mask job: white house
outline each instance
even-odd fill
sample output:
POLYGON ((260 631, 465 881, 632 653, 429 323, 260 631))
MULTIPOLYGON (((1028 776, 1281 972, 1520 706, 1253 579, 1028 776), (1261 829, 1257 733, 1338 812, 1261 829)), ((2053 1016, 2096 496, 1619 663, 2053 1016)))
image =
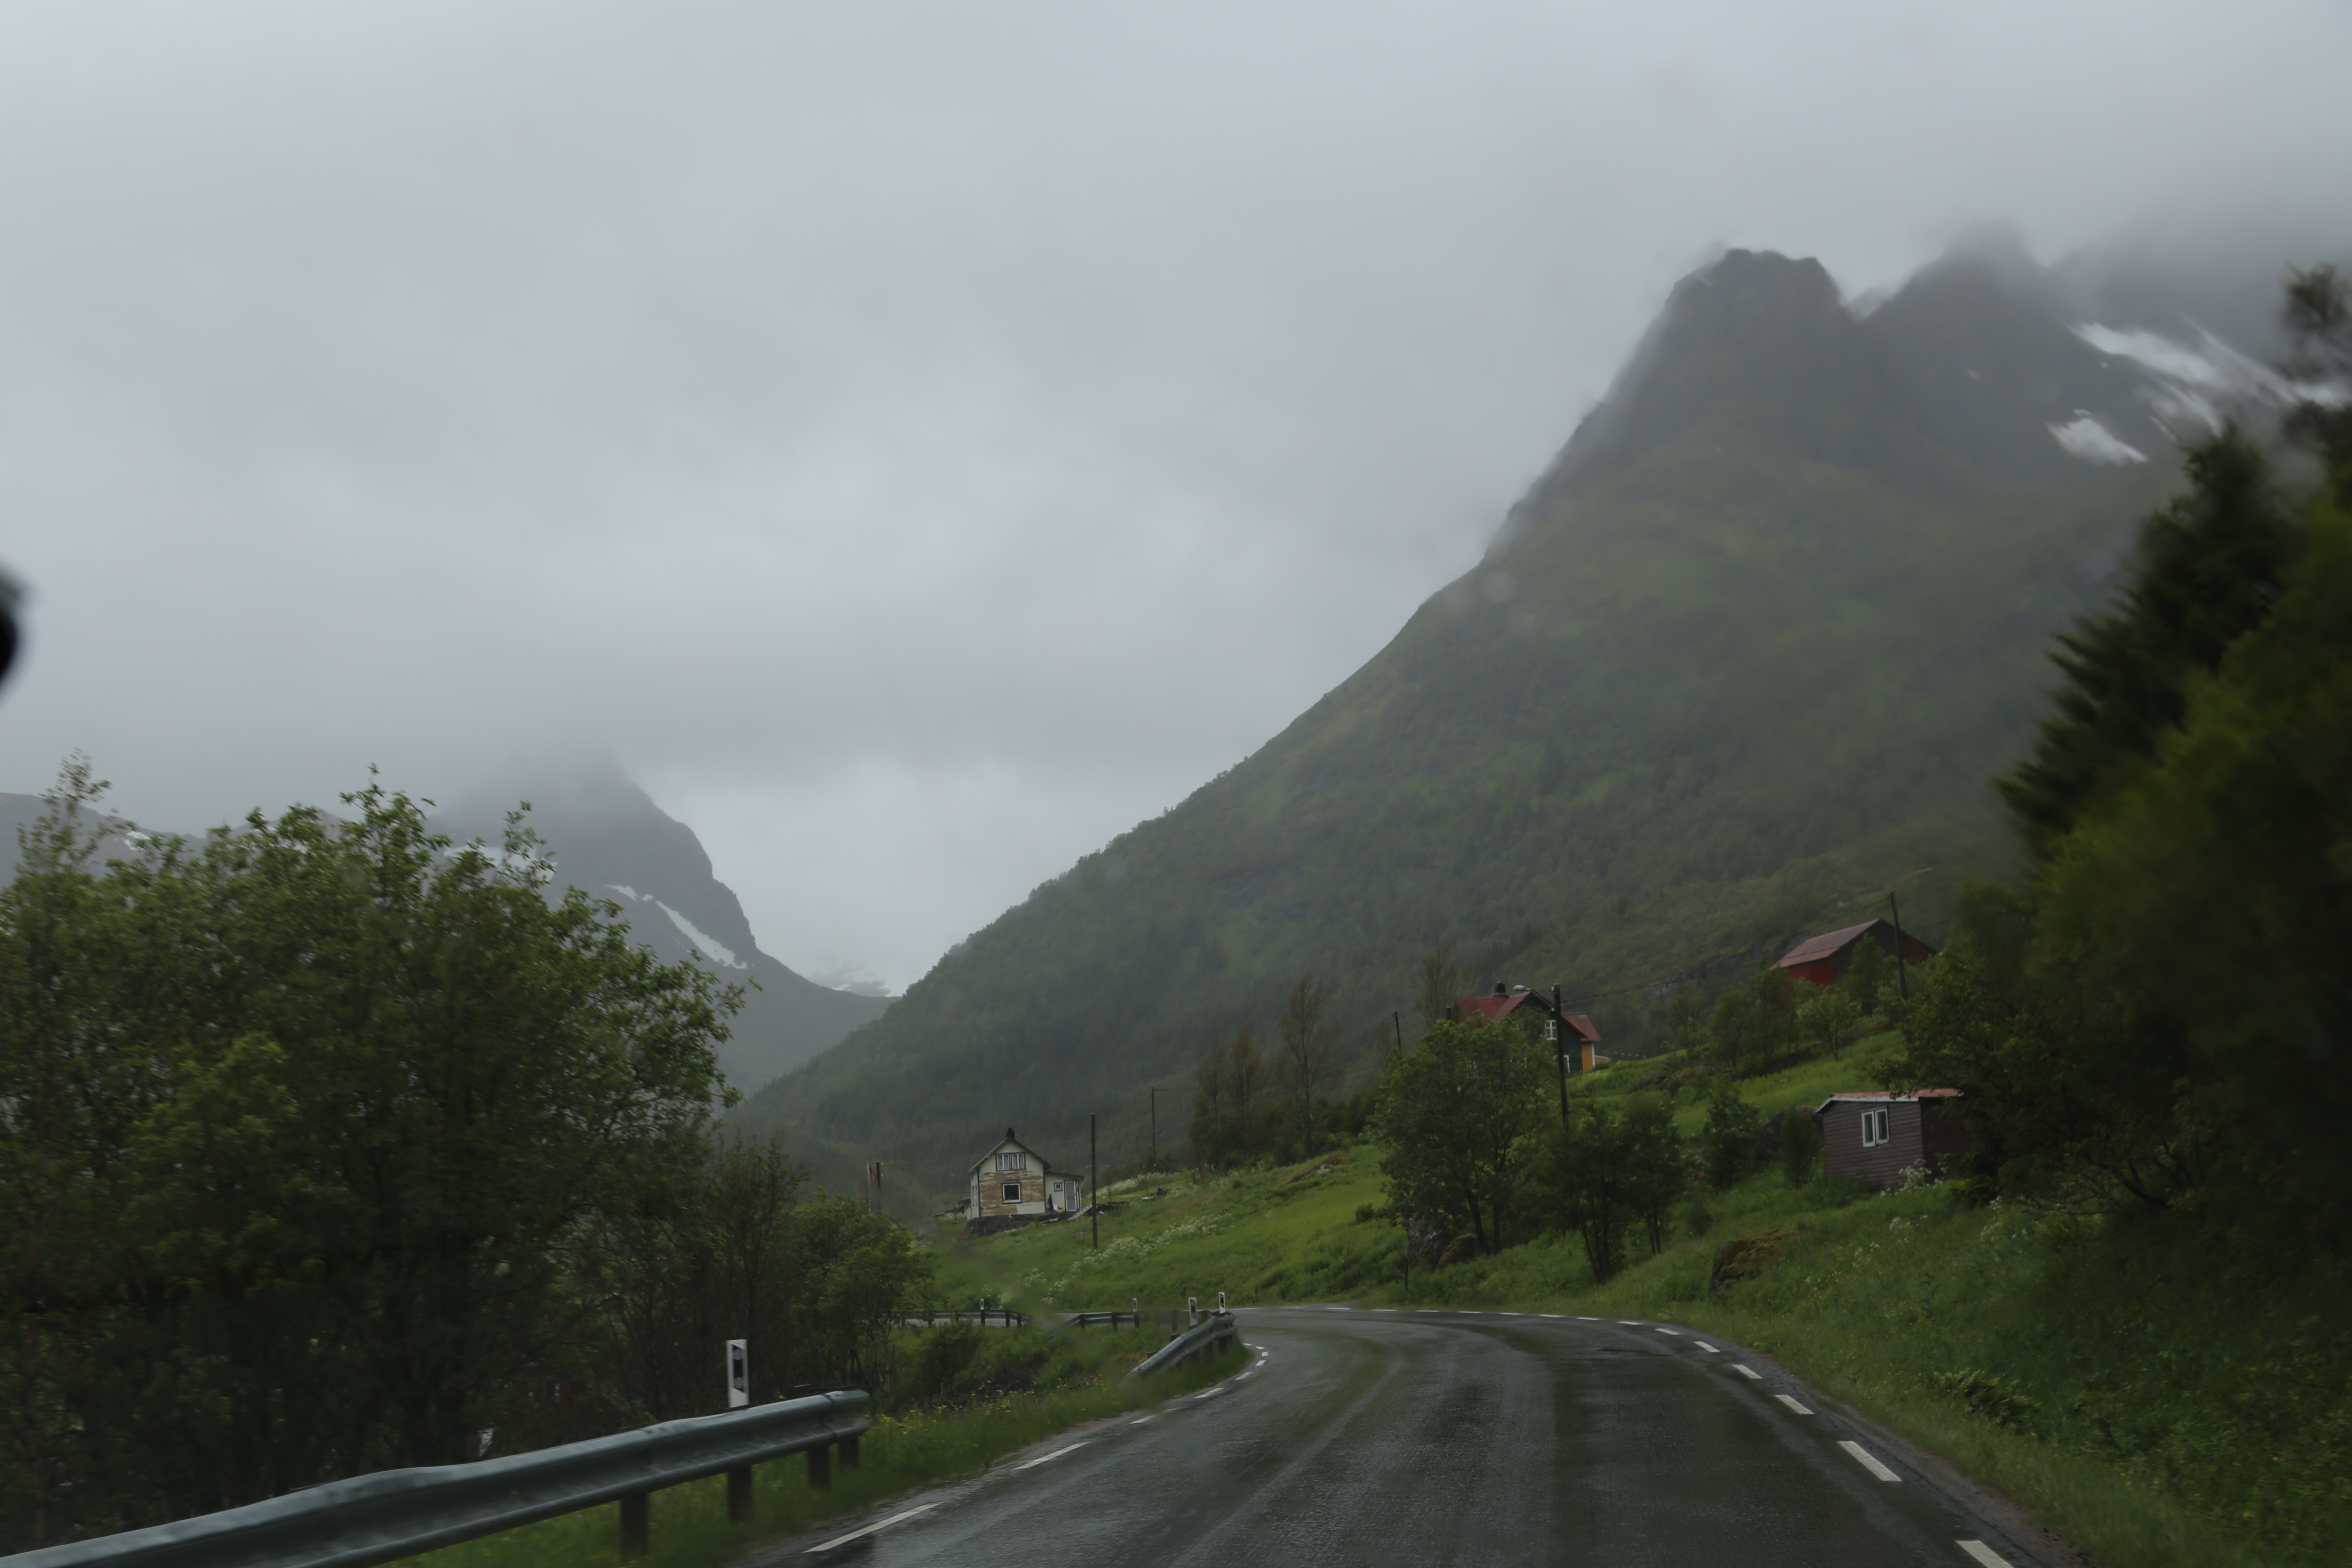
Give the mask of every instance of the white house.
POLYGON ((1054 1170, 1043 1156, 1018 1141, 1010 1126, 1003 1141, 971 1167, 970 1192, 965 1210, 968 1221, 1002 1215, 1041 1215, 1076 1211, 1085 1204, 1085 1179, 1078 1174, 1054 1170))

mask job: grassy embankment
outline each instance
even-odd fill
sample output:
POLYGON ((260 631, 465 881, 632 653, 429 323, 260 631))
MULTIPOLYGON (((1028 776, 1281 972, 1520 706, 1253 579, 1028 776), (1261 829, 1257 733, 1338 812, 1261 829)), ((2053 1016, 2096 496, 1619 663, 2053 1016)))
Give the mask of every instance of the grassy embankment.
MULTIPOLYGON (((805 1460, 798 1454, 755 1467, 756 1517, 741 1526, 726 1520, 724 1477, 715 1476, 656 1493, 651 1510, 651 1555, 637 1561, 646 1568, 709 1568, 730 1561, 763 1540, 811 1531, 829 1521, 852 1519, 888 1498, 977 1470, 1052 1435, 1192 1391, 1238 1368, 1238 1352, 1141 1382, 1125 1380, 1124 1372, 1167 1341, 1164 1330, 1046 1333, 1038 1330, 987 1330, 979 1356, 964 1374, 984 1380, 997 1371, 1031 1386, 1012 1394, 985 1393, 957 1408, 917 1407, 878 1416, 862 1441, 858 1468, 834 1467, 831 1489, 818 1492, 807 1481, 805 1460)), ((609 1504, 404 1560, 409 1568, 597 1568, 618 1563, 618 1504, 609 1504)), ((905 1331, 901 1364, 916 1360, 925 1330, 905 1331)))
MULTIPOLYGON (((1231 1294, 1234 1306, 1302 1300, 1564 1310, 1683 1323, 1748 1345, 1998 1491, 2114 1567, 2216 1564, 2315 1565, 2352 1560, 2352 1271, 2336 1259, 2251 1253, 2196 1216, 2068 1217, 1969 1207, 1937 1187, 1868 1196, 1846 1183, 1792 1188, 1773 1170, 1695 1203, 1663 1252, 1598 1285, 1573 1238, 1547 1237, 1403 1282, 1401 1234, 1376 1215, 1382 1194, 1374 1151, 1362 1148, 1323 1165, 1166 1181, 1171 1194, 1104 1218, 1102 1252, 1090 1254, 1084 1224, 1034 1228, 973 1247, 944 1273, 955 1289, 1075 1310, 1231 1294), (1781 1227, 1796 1233, 1762 1276, 1708 1293, 1714 1252, 1727 1240, 1781 1227)), ((1843 1089, 1873 1087, 1885 1040, 1741 1086, 1767 1113, 1843 1089)), ((1599 1075, 1596 1091, 1629 1093, 1650 1064, 1627 1064, 1599 1075)), ((1685 1093, 1677 1119, 1692 1131, 1704 1111, 1685 1093)))

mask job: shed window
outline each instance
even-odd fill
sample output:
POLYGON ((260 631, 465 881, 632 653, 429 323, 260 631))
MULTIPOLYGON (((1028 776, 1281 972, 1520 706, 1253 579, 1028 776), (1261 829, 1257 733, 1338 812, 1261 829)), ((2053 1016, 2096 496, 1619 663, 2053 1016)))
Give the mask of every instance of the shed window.
POLYGON ((1866 1148, 1882 1145, 1889 1142, 1888 1121, 1889 1112, 1886 1109, 1865 1110, 1862 1116, 1863 1144, 1866 1148))
POLYGON ((1003 1188, 1003 1201, 1006 1203, 1018 1203, 1021 1195, 1021 1187, 1019 1182, 1007 1182, 1003 1188))

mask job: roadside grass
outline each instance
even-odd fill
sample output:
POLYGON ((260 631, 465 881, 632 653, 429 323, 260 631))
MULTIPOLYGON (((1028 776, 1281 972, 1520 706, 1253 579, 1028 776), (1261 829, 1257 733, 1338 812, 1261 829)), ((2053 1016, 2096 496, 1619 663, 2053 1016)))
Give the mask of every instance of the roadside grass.
MULTIPOLYGON (((635 1561, 644 1568, 717 1568, 766 1541, 854 1518, 897 1496, 981 1470, 1004 1457, 1069 1429, 1187 1394, 1241 1368, 1247 1357, 1237 1350, 1145 1380, 1126 1380, 1125 1370, 1165 1342, 1165 1334, 1148 1330, 1110 1334, 1097 1330, 1066 1362, 1075 1370, 1063 1386, 1001 1396, 955 1409, 919 1408, 876 1417, 861 1442, 861 1464, 855 1468, 834 1465, 831 1488, 819 1491, 808 1483, 805 1457, 796 1454, 754 1467, 755 1517, 740 1526, 727 1521, 724 1476, 714 1476, 656 1492, 650 1502, 650 1554, 635 1561)), ((400 1561, 413 1568, 604 1568, 620 1564, 618 1504, 606 1504, 400 1561)), ((1016 1341, 1041 1333, 1015 1330, 992 1350, 998 1361, 1014 1361, 1034 1349, 1016 1341)))
MULTIPOLYGON (((1748 1346, 2006 1498, 2113 1568, 2318 1568, 2352 1560, 2352 1265, 2314 1247, 2261 1244, 2214 1215, 2069 1216, 1971 1208, 1934 1186, 1869 1195, 1854 1184, 1820 1181, 1794 1189, 1774 1170, 1697 1198, 1661 1251, 1597 1283, 1575 1237, 1553 1236, 1403 1279, 1401 1234, 1386 1223, 1375 1150, 1365 1146, 1299 1182, 1297 1167, 1219 1174, 1104 1219, 1102 1253, 1089 1255, 1083 1225, 1035 1227, 965 1248, 958 1266, 1033 1308, 1103 1309, 1229 1290, 1234 1305, 1341 1300, 1391 1306, 1511 1308, 1668 1321, 1748 1346), (1796 1233, 1765 1274, 1709 1295, 1713 1258, 1725 1240, 1771 1229, 1796 1233)), ((1882 1037, 1832 1062, 1808 1062, 1740 1085, 1766 1113, 1879 1082, 1874 1070, 1894 1042, 1882 1037)), ((1657 1063, 1622 1063, 1595 1077, 1596 1093, 1635 1093, 1657 1063)), ((1705 1111, 1685 1090, 1676 1110, 1693 1126, 1705 1111)))
POLYGON ((1381 1182, 1370 1149, 1339 1150, 1331 1162, 1278 1169, 1260 1167, 1212 1174, 1200 1182, 1177 1173, 1135 1184, 1141 1192, 1168 1186, 1166 1198, 1139 1198, 1129 1207, 1101 1215, 1101 1250, 1093 1249, 1089 1217, 1034 1226, 976 1243, 941 1245, 941 1287, 964 1306, 982 1295, 1036 1312, 1126 1310, 1138 1300, 1146 1310, 1181 1306, 1191 1296, 1209 1309, 1222 1289, 1234 1304, 1342 1296, 1378 1278, 1382 1258, 1392 1273, 1402 1257, 1402 1237, 1381 1222, 1358 1223, 1356 1209, 1381 1197, 1381 1182))

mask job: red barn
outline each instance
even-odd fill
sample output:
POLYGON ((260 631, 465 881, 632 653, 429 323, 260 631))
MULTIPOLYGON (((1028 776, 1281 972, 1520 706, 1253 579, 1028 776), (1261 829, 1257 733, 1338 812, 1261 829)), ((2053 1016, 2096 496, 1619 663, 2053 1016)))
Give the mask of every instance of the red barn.
POLYGON ((1916 964, 1934 955, 1934 950, 1915 937, 1899 934, 1885 920, 1875 920, 1809 938, 1793 948, 1777 963, 1793 977, 1827 988, 1845 977, 1861 942, 1872 940, 1891 957, 1900 956, 1906 963, 1916 964))
POLYGON ((1568 1042, 1581 1044, 1581 1070, 1589 1071, 1610 1059, 1595 1054, 1600 1037, 1591 1018, 1583 1013, 1556 1012, 1549 996, 1526 987, 1510 988, 1498 983, 1492 995, 1459 998, 1449 1008, 1449 1017, 1458 1021, 1479 1017, 1497 1022, 1527 1007, 1547 1020, 1565 1024, 1568 1042))

